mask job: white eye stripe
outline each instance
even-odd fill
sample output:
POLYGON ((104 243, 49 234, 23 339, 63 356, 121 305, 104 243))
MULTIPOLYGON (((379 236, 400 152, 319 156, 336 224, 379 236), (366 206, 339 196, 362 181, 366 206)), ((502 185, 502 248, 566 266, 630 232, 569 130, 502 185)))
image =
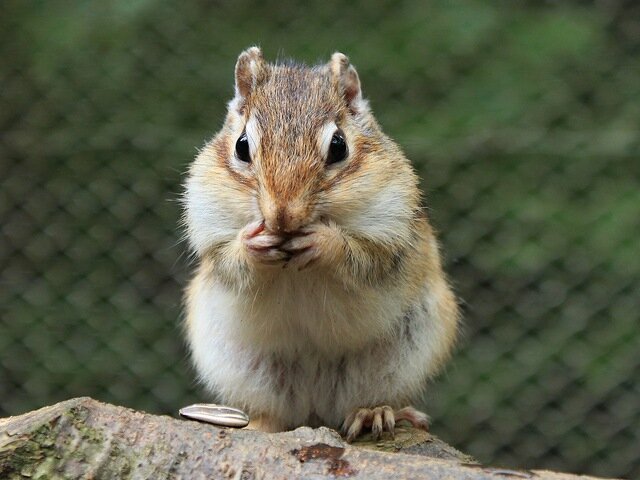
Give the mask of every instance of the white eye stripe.
POLYGON ((245 131, 249 145, 250 155, 253 159, 257 151, 261 138, 260 131, 257 122, 254 116, 250 117, 245 126, 245 131))
POLYGON ((329 155, 328 154, 332 138, 337 129, 337 125, 332 121, 327 123, 321 128, 320 133, 318 137, 318 146, 320 151, 325 158, 329 155))

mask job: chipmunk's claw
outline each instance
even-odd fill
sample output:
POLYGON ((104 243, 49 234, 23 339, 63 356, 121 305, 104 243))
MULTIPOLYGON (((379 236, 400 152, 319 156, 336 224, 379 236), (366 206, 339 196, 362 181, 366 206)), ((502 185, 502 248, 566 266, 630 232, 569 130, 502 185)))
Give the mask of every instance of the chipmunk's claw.
POLYGON ((289 256, 287 252, 283 251, 279 248, 284 240, 281 236, 265 231, 263 222, 254 222, 246 227, 242 233, 242 241, 247 253, 251 259, 257 263, 267 265, 279 265, 286 261, 289 256))
POLYGON ((342 434, 350 444, 365 430, 370 428, 373 435, 376 440, 381 438, 383 432, 389 432, 392 438, 395 436, 395 425, 397 421, 404 420, 408 421, 413 427, 428 430, 429 421, 429 417, 425 414, 411 407, 405 407, 395 412, 390 406, 381 406, 373 408, 358 408, 351 412, 346 418, 342 426, 342 434))
POLYGON ((317 237, 309 232, 301 232, 300 234, 288 240, 279 247, 288 254, 288 260, 287 262, 288 268, 296 268, 301 270, 309 266, 318 259, 320 253, 317 244, 317 237))

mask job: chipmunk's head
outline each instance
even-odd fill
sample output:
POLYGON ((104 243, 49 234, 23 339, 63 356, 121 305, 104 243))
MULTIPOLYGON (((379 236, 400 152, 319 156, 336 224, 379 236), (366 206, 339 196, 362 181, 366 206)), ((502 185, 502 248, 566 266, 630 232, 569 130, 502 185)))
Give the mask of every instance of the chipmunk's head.
MULTIPOLYGON (((203 187, 208 189, 212 202, 218 202, 217 206, 207 205, 208 211, 228 209, 219 215, 227 220, 221 224, 252 221, 263 217, 267 229, 279 234, 293 233, 311 222, 326 218, 348 228, 396 234, 394 222, 414 213, 419 201, 415 175, 399 149, 381 132, 362 95, 358 74, 345 55, 335 52, 327 64, 311 67, 293 64, 267 64, 259 48, 252 47, 240 54, 235 67, 235 96, 230 103, 224 127, 200 155, 192 171, 192 177, 203 175, 210 178, 203 187)), ((198 185, 188 185, 193 191, 198 185)))
POLYGON ((278 233, 294 232, 325 212, 319 207, 319 202, 345 176, 359 168, 366 145, 361 133, 354 130, 353 117, 368 114, 367 104, 362 98, 359 77, 344 54, 335 53, 328 64, 322 67, 310 68, 293 65, 269 65, 263 59, 261 50, 254 46, 240 55, 235 68, 236 96, 230 105, 231 118, 236 136, 228 166, 233 177, 255 188, 259 207, 268 229, 278 233))

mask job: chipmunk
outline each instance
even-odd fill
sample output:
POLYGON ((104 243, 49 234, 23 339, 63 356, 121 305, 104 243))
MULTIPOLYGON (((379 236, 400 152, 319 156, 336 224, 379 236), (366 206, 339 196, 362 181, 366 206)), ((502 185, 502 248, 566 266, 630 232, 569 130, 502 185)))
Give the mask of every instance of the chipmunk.
POLYGON ((349 442, 369 428, 377 438, 385 431, 393 434, 395 422, 402 419, 426 430, 429 417, 411 406, 451 353, 459 319, 457 303, 442 269, 437 240, 422 208, 417 175, 399 147, 382 132, 362 94, 358 74, 345 55, 336 52, 326 65, 311 67, 293 64, 267 64, 258 46, 240 53, 235 69, 235 97, 231 100, 222 130, 200 151, 189 171, 184 196, 186 233, 200 265, 186 292, 186 332, 193 361, 201 382, 227 404, 247 411, 252 419, 250 427, 273 432, 305 425, 341 428, 349 442))

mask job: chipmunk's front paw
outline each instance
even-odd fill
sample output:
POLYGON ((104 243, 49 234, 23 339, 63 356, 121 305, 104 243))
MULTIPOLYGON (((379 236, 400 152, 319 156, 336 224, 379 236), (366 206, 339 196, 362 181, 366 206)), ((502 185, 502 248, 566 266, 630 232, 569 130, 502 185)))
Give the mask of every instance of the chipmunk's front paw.
POLYGON ((289 255, 289 260, 287 264, 287 268, 294 268, 301 270, 315 264, 323 264, 327 265, 339 260, 344 250, 344 241, 340 228, 332 224, 327 224, 319 222, 303 228, 294 236, 281 245, 280 249, 289 255))
POLYGON ((241 238, 243 246, 250 260, 256 264, 265 265, 283 265, 289 256, 289 253, 283 251, 279 248, 284 241, 284 237, 267 232, 264 227, 264 223, 261 221, 249 224, 241 231, 241 238))
POLYGON ((390 406, 381 406, 374 408, 358 408, 351 412, 346 418, 342 427, 342 433, 346 438, 347 442, 352 442, 361 434, 364 429, 371 429, 373 435, 375 439, 379 439, 384 431, 388 431, 393 438, 395 431, 395 423, 401 420, 406 420, 416 428, 428 430, 429 421, 429 417, 425 414, 411 407, 405 407, 395 412, 390 406))

